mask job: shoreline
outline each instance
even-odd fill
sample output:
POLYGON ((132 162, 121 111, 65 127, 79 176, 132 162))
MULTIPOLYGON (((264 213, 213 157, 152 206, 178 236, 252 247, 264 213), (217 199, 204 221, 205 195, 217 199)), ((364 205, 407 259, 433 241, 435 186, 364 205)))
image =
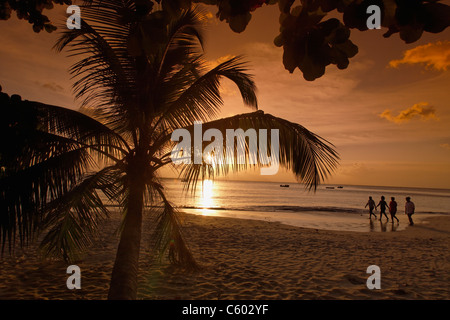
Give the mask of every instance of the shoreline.
MULTIPOLYGON (((369 219, 369 213, 358 213, 338 212, 317 210, 315 211, 307 210, 299 212, 293 211, 279 211, 275 212, 265 211, 223 210, 208 209, 185 209, 180 211, 189 214, 214 217, 222 217, 235 219, 252 220, 279 223, 286 225, 303 228, 336 231, 367 232, 393 232, 405 230, 409 223, 406 215, 401 213, 397 213, 396 217, 400 220, 400 224, 395 221, 393 225, 391 217, 388 213, 389 220, 388 222, 384 216, 381 222, 376 218, 369 219)), ((450 215, 441 213, 418 213, 413 216, 414 221, 419 224, 426 223, 428 218, 446 216, 450 215)), ((375 213, 380 217, 378 212, 375 213)))
MULTIPOLYGON (((138 299, 171 300, 175 299, 192 300, 239 299, 259 300, 284 299, 288 300, 331 299, 335 300, 362 299, 450 299, 449 253, 450 243, 450 216, 432 217, 398 232, 360 232, 323 230, 297 227, 274 222, 183 214, 184 234, 197 261, 203 267, 200 271, 186 273, 166 263, 149 265, 148 233, 143 232, 138 299), (369 290, 366 286, 367 275, 366 270, 369 265, 378 265, 381 270, 381 290, 369 290)), ((14 257, 8 257, 7 252, 0 262, 0 299, 106 299, 118 240, 113 234, 121 216, 115 213, 111 220, 106 221, 97 241, 90 252, 77 264, 81 270, 81 290, 69 290, 66 286, 66 263, 40 260, 31 247, 21 252, 18 248, 14 257)))

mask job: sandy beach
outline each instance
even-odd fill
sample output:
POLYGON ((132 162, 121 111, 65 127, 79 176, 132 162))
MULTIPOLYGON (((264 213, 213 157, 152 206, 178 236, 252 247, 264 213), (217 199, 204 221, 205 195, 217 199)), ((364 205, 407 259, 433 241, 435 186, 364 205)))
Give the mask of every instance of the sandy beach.
MULTIPOLYGON (((450 217, 443 216, 428 218, 405 230, 394 232, 352 232, 323 230, 290 226, 272 222, 183 214, 186 237, 197 260, 202 267, 200 271, 187 273, 163 263, 150 265, 148 257, 148 237, 143 239, 143 252, 141 256, 139 299, 364 299, 450 299, 450 253, 450 217), (366 286, 367 275, 366 270, 369 265, 378 265, 381 270, 381 290, 369 290, 366 286)), ((7 254, 0 260, 0 299, 106 299, 118 239, 112 235, 119 221, 119 214, 113 214, 111 219, 105 222, 98 240, 82 260, 76 263, 81 269, 81 290, 69 290, 66 286, 66 263, 39 259, 33 246, 23 250, 17 249, 12 257, 7 254)))

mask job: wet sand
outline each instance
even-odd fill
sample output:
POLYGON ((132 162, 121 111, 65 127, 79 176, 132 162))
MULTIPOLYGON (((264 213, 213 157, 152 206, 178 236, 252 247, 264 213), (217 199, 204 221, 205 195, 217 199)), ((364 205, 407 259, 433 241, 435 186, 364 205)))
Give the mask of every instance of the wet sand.
MULTIPOLYGON (((429 217, 404 230, 393 232, 357 232, 324 230, 291 226, 273 222, 184 214, 185 237, 202 269, 196 272, 187 272, 170 266, 166 263, 149 264, 148 236, 144 233, 138 299, 336 299, 450 299, 450 253, 450 216, 429 217), (378 265, 381 270, 381 290, 370 290, 366 287, 367 269, 371 265, 378 265)), ((43 260, 36 255, 34 246, 24 250, 16 249, 14 256, 5 255, 0 262, 0 299, 106 299, 112 267, 118 241, 114 234, 120 218, 119 214, 113 214, 111 219, 104 223, 99 239, 82 260, 76 263, 81 269, 81 290, 69 290, 66 286, 68 264, 62 262, 43 260)), ((368 224, 368 217, 360 217, 368 224)))
MULTIPOLYGON (((377 220, 381 217, 377 214, 377 219, 373 217, 369 221, 369 213, 342 212, 322 211, 300 211, 302 212, 288 211, 271 212, 261 211, 242 211, 236 210, 230 211, 226 210, 204 209, 185 209, 187 213, 217 217, 223 217, 245 219, 266 221, 267 222, 276 222, 297 227, 336 231, 376 232, 392 232, 405 230, 409 223, 406 215, 398 213, 396 216, 401 222, 392 224, 390 213, 388 222, 384 216, 381 221, 377 220)), ((428 218, 436 217, 436 214, 426 214, 420 213, 414 215, 414 219, 417 223, 421 223, 428 218)))

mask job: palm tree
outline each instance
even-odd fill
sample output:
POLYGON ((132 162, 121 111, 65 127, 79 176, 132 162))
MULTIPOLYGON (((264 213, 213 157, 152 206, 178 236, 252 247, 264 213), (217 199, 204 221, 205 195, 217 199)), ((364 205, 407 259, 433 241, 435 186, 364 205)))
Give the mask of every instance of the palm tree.
MULTIPOLYGON (((174 143, 171 139, 172 132, 180 127, 191 131, 195 121, 202 121, 204 128, 216 128, 224 132, 228 128, 280 129, 280 164, 291 169, 301 182, 314 189, 336 166, 337 154, 329 143, 297 124, 258 111, 223 119, 215 120, 221 107, 220 80, 226 77, 236 84, 246 105, 257 110, 256 87, 241 57, 234 57, 208 70, 203 58, 202 14, 195 10, 183 10, 175 16, 161 10, 153 12, 151 6, 141 6, 130 0, 104 0, 83 8, 82 29, 65 31, 55 46, 57 50, 66 50, 81 59, 69 69, 75 80, 74 89, 77 98, 82 100, 81 112, 40 103, 9 99, 5 105, 14 112, 7 118, 6 131, 20 147, 2 150, 0 154, 3 168, 0 183, 1 207, 0 234, 3 246, 18 237, 22 245, 36 234, 44 234, 41 247, 45 254, 73 261, 91 244, 102 220, 108 217, 108 211, 102 200, 101 193, 111 201, 118 202, 123 213, 119 244, 113 269, 108 299, 135 299, 137 294, 137 280, 143 213, 145 208, 162 204, 162 209, 157 216, 154 234, 155 252, 167 253, 172 263, 195 268, 196 263, 183 238, 176 210, 167 198, 159 174, 161 168, 173 164, 170 157, 174 143)), ((187 186, 191 187, 208 173, 212 175, 245 169, 250 165, 235 164, 211 167, 206 165, 182 165, 181 173, 187 186)))

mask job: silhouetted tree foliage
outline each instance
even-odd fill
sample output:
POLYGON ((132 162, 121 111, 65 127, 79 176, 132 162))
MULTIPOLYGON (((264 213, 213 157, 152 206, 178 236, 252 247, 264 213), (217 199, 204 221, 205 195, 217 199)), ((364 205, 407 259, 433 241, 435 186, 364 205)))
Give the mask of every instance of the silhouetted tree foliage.
POLYGON ((21 97, 17 95, 12 95, 11 97, 7 94, 2 92, 2 88, 0 85, 0 106, 4 107, 6 108, 2 108, 2 116, 0 119, 0 133, 2 137, 9 137, 3 140, 0 146, 0 161, 1 165, 0 170, 0 177, 4 176, 9 168, 13 165, 13 160, 17 154, 21 153, 21 148, 24 144, 24 132, 32 130, 36 127, 33 114, 21 114, 15 106, 16 103, 21 101, 21 97))
MULTIPOLYGON (((252 12, 264 5, 271 5, 278 4, 280 12, 280 33, 274 40, 275 45, 284 49, 283 62, 285 68, 291 73, 297 68, 302 72, 305 79, 311 81, 322 76, 325 72, 326 65, 334 64, 340 69, 345 69, 349 64, 349 59, 357 54, 358 48, 350 39, 350 29, 367 30, 367 19, 371 16, 367 12, 367 8, 371 5, 378 5, 381 10, 381 26, 388 29, 383 36, 389 38, 392 34, 399 33, 401 39, 407 43, 415 42, 422 36, 423 32, 439 33, 450 25, 450 7, 437 0, 302 0, 298 1, 290 0, 193 0, 193 1, 217 6, 218 10, 216 15, 221 21, 225 20, 234 32, 243 32, 251 19, 252 12), (342 14, 342 22, 335 18, 326 19, 327 15, 334 11, 342 14)), ((179 0, 185 4, 187 0, 179 0)))
MULTIPOLYGON (((399 33, 401 39, 407 43, 416 42, 424 32, 439 33, 450 25, 450 6, 440 3, 440 0, 268 0, 135 0, 137 10, 137 14, 145 15, 157 11, 165 12, 172 16, 176 16, 181 10, 189 8, 194 3, 199 3, 217 6, 216 18, 226 22, 234 32, 243 33, 251 19, 253 12, 264 5, 278 5, 280 13, 280 33, 274 40, 275 45, 283 48, 283 65, 291 73, 297 68, 301 71, 305 79, 311 81, 320 77, 325 73, 326 66, 334 63, 340 70, 348 67, 350 58, 354 57, 358 52, 358 48, 350 39, 350 29, 367 30, 367 20, 369 16, 366 9, 371 5, 378 5, 382 13, 382 26, 388 28, 383 37, 389 37, 393 34, 399 33), (327 15, 332 12, 342 13, 341 21, 335 18, 326 19, 327 15), (153 9, 157 3, 158 9, 153 9)), ((18 17, 26 20, 33 24, 33 30, 38 32, 44 29, 49 32, 56 29, 46 16, 42 14, 42 10, 53 8, 53 3, 60 4, 71 4, 71 0, 0 0, 0 19, 4 20, 9 18, 13 10, 17 12, 18 17)), ((133 14, 124 12, 123 16, 124 22, 132 18, 133 14)))
POLYGON ((32 24, 34 32, 39 32, 44 29, 48 32, 56 31, 56 27, 52 24, 47 16, 43 14, 43 9, 52 9, 55 4, 64 5, 72 5, 72 0, 0 0, 0 20, 7 20, 12 16, 12 11, 16 11, 17 17, 25 20, 32 24))

